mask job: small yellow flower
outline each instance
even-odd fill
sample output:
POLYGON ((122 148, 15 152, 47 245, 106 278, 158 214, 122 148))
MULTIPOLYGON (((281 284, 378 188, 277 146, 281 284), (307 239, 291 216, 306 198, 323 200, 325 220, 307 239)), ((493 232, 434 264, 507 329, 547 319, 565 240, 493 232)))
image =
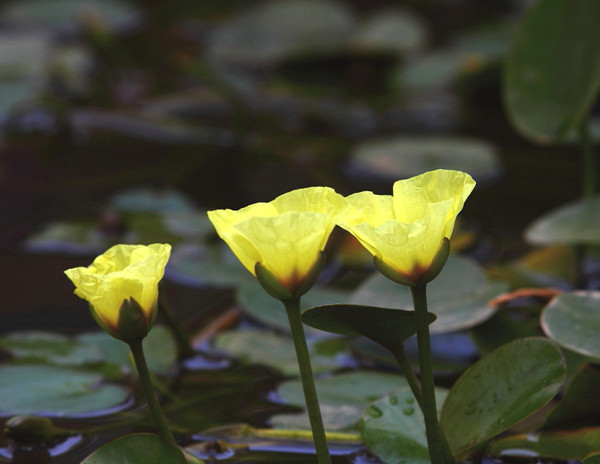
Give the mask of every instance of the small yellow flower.
POLYGON ((469 175, 459 171, 435 170, 409 179, 397 181, 393 188, 393 196, 385 195, 376 195, 371 192, 360 192, 347 197, 349 207, 339 220, 339 225, 353 234, 374 257, 379 269, 387 276, 403 284, 412 285, 425 283, 435 277, 441 268, 428 272, 434 263, 438 264, 436 258, 442 248, 446 254, 448 249, 442 246, 451 236, 456 218, 466 200, 476 184, 469 175))
POLYGON ((208 212, 208 216, 220 237, 225 241, 244 266, 255 276, 259 273, 259 282, 265 287, 263 269, 275 280, 275 284, 283 287, 282 292, 268 292, 280 299, 295 297, 309 288, 304 288, 311 277, 316 266, 320 261, 320 256, 335 225, 336 217, 347 206, 344 197, 327 187, 310 187, 292 191, 282 195, 268 203, 256 203, 236 211, 230 210, 216 210, 208 212))
POLYGON ((171 246, 167 244, 153 244, 148 246, 140 245, 117 245, 112 247, 103 254, 97 257, 89 267, 79 267, 66 270, 65 273, 75 286, 75 294, 89 302, 94 317, 104 330, 117 338, 126 339, 130 330, 123 327, 125 317, 128 325, 132 325, 131 317, 136 319, 135 336, 144 336, 151 327, 156 315, 159 282, 163 276, 165 267, 170 256, 171 246), (121 308, 129 308, 131 312, 124 314, 121 308))

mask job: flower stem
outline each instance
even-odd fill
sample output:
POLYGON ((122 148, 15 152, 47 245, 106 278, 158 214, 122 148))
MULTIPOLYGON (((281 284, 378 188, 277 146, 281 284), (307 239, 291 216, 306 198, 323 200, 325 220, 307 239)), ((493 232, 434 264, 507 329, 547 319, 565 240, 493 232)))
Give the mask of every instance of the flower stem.
POLYGON ((130 347, 138 374, 138 377, 145 397, 160 437, 169 442, 176 445, 175 440, 160 406, 157 400, 152 383, 151 377, 147 365, 143 351, 142 344, 142 339, 138 339, 128 343, 130 347))
POLYGON ((404 375, 408 382, 412 392, 422 410, 423 408, 422 389, 421 385, 419 381, 416 377, 409 361, 405 354, 403 345, 401 342, 392 353, 396 359, 404 375))
POLYGON ((431 464, 453 464, 454 461, 445 437, 438 422, 431 352, 429 325, 427 314, 426 284, 411 287, 412 296, 414 305, 417 330, 418 354, 421 380, 422 400, 422 409, 425 421, 427 440, 431 464))
POLYGON ((300 372, 306 404, 311 426, 317 457, 318 464, 331 464, 325 433, 311 367, 309 355, 302 323, 300 309, 300 303, 299 299, 282 301, 286 310, 294 344, 300 372))
POLYGON ((165 297, 163 291, 158 306, 158 310, 164 319, 168 327, 175 339, 178 346, 179 354, 184 357, 192 356, 194 353, 189 336, 183 327, 180 320, 175 313, 167 298, 165 297))

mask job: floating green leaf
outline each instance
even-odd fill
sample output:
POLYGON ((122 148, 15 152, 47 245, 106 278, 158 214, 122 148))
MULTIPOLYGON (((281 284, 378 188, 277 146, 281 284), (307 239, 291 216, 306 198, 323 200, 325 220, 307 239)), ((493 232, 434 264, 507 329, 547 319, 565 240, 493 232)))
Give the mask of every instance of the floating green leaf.
POLYGON ((489 454, 496 456, 538 458, 546 458, 564 460, 583 460, 587 455, 600 449, 600 428, 585 428, 577 430, 544 432, 537 434, 520 435, 502 438, 493 442, 487 450, 489 454))
MULTIPOLYGON (((430 462, 423 415, 409 388, 393 391, 369 405, 362 417, 360 428, 364 443, 370 451, 381 459, 387 464, 429 464, 430 462)), ((438 407, 442 404, 447 394, 446 390, 436 389, 436 398, 438 407)))
POLYGON ((567 348, 586 356, 600 358, 600 340, 598 336, 600 328, 600 291, 579 292, 564 293, 555 298, 545 309, 541 318, 541 324, 544 331, 548 336, 567 348))
MULTIPOLYGON (((242 362, 267 365, 272 367, 287 375, 298 375, 299 373, 296 355, 292 341, 289 336, 282 336, 268 330, 250 329, 220 333, 214 340, 214 347, 227 352, 239 358, 242 362)), ((320 354, 312 342, 309 346, 313 371, 317 373, 329 371, 339 366, 335 353, 320 354)))
MULTIPOLYGON (((290 331, 287 317, 285 309, 279 300, 275 299, 266 293, 262 287, 254 279, 241 286, 238 292, 238 300, 248 314, 255 319, 266 325, 286 332, 290 331)), ((346 302, 349 296, 348 292, 320 287, 313 287, 309 292, 302 296, 301 303, 301 309, 303 310, 318 304, 341 303, 346 302)))
MULTIPOLYGON (((408 311, 368 306, 354 305, 334 304, 314 307, 305 311, 302 316, 303 322, 308 325, 321 330, 346 335, 363 335, 387 348, 393 352, 408 338, 416 333, 416 327, 414 315, 414 311, 408 311)), ((428 312, 430 323, 436 319, 434 314, 428 312)))
MULTIPOLYGON (((490 300, 507 290, 507 285, 500 282, 488 282, 482 270, 473 261, 457 256, 451 255, 440 275, 428 285, 428 309, 437 316, 437 320, 431 325, 431 333, 452 332, 472 327, 483 322, 495 313, 496 309, 487 305, 490 300)), ((410 310, 414 309, 410 288, 399 285, 376 273, 360 285, 350 299, 350 303, 355 304, 410 310)))
POLYGON ((550 212, 535 220, 525 231, 525 240, 534 245, 564 244, 573 245, 585 244, 594 245, 600 244, 600 235, 598 231, 600 227, 600 197, 582 200, 562 206, 550 212))
POLYGON ((561 139, 571 130, 577 127, 586 116, 597 97, 600 86, 600 37, 597 20, 600 15, 600 2, 593 0, 582 0, 575 2, 566 2, 562 0, 538 0, 531 8, 519 25, 513 38, 507 58, 504 79, 504 98, 509 117, 516 128, 523 134, 540 142, 549 142, 561 139))
POLYGON ((370 177, 392 182, 402 178, 414 176, 423 172, 439 168, 459 170, 469 172, 475 179, 480 180, 496 176, 500 170, 500 166, 494 146, 481 140, 456 137, 428 137, 420 138, 404 136, 372 140, 359 145, 354 151, 350 159, 350 170, 370 177))
MULTIPOLYGON (((406 379, 401 375, 366 371, 353 372, 340 374, 331 377, 315 379, 315 383, 325 426, 329 430, 348 430, 356 426, 362 413, 370 402, 391 391, 408 385, 406 379)), ((277 393, 283 400, 292 405, 303 407, 305 403, 301 382, 295 380, 285 382, 279 386, 277 393)), ((310 429, 308 414, 290 414, 274 416, 271 421, 272 425, 279 428, 295 428, 310 429)))
POLYGON ((0 415, 32 414, 54 416, 102 415, 112 413, 117 409, 126 406, 126 401, 130 394, 128 390, 120 386, 104 382, 102 375, 92 372, 61 367, 42 365, 5 365, 0 368, 0 415))
POLYGON ((453 452, 458 457, 464 456, 471 449, 504 431, 532 414, 551 400, 561 388, 566 376, 565 364, 562 354, 556 345, 547 339, 531 337, 514 341, 496 350, 470 367, 453 386, 443 406, 441 416, 441 425, 453 452))
POLYGON ((113 441, 105 445, 97 450, 85 459, 81 464, 138 464, 142 462, 159 462, 162 464, 185 464, 188 462, 182 451, 176 446, 164 440, 157 435, 151 434, 135 434, 123 437, 113 441))

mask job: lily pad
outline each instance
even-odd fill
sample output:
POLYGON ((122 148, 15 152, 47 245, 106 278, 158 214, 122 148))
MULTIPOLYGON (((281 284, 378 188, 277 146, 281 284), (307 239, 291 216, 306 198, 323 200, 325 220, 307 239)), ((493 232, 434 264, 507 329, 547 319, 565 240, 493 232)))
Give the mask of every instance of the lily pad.
POLYGON ((556 345, 547 339, 533 337, 515 341, 503 346, 471 366, 452 387, 442 408, 440 424, 456 457, 462 457, 470 450, 511 427, 529 416, 553 399, 560 390, 566 377, 566 368, 564 358, 556 345))
POLYGON ((361 50, 386 51, 392 51, 404 55, 418 52, 424 48, 428 39, 428 34, 426 26, 422 19, 410 11, 401 9, 390 9, 377 12, 365 20, 351 40, 351 44, 361 50))
POLYGON ((97 416, 111 414, 118 410, 126 407, 130 393, 127 389, 117 385, 105 383, 103 377, 98 373, 67 368, 44 365, 5 365, 0 367, 0 415, 5 416, 21 414, 32 414, 58 417, 97 416))
POLYGON ((84 19, 86 15, 93 15, 112 25, 117 25, 130 22, 135 19, 137 13, 130 2, 121 0, 29 0, 21 0, 7 3, 0 13, 3 19, 12 24, 54 26, 59 27, 73 24, 84 19))
POLYGON ((573 245, 586 244, 595 245, 600 244, 600 235, 598 231, 600 227, 600 197, 582 200, 565 205, 547 213, 533 222, 525 232, 525 239, 533 245, 564 244, 573 245))
POLYGON ((151 434, 133 434, 120 438, 109 443, 98 449, 84 460, 81 464, 138 464, 141 462, 159 462, 162 464, 185 464, 188 462, 182 451, 176 446, 164 440, 157 435, 151 434))
MULTIPOLYGON (((428 285, 428 309, 438 317, 430 327, 432 333, 439 333, 457 331, 472 327, 485 321, 495 313, 496 309, 487 305, 488 301, 507 290, 507 284, 500 282, 488 282, 481 268, 472 261, 462 257, 451 255, 440 275, 428 285)), ((359 286, 350 299, 350 303, 355 304, 409 310, 413 309, 412 295, 409 288, 395 283, 386 278, 382 274, 375 273, 359 286)))
MULTIPOLYGON (((286 332, 290 331, 286 312, 281 302, 267 294, 258 283, 255 279, 240 287, 238 293, 238 301, 243 306, 245 311, 253 318, 259 321, 269 327, 275 328, 286 332)), ((314 287, 309 292, 302 296, 301 303, 301 311, 318 304, 338 303, 347 301, 349 296, 348 292, 320 287, 314 287)))
POLYGON ((583 0, 575 3, 558 0, 540 0, 533 5, 519 25, 512 41, 506 62, 504 78, 504 100, 509 117, 516 128, 523 134, 539 142, 550 142, 561 139, 582 122, 596 100, 600 89, 600 37, 598 33, 596 18, 600 17, 600 3, 595 0, 583 0))
POLYGON ((600 359, 600 342, 598 335, 600 328, 600 291, 579 292, 564 293, 555 298, 545 309, 541 318, 541 324, 544 331, 548 336, 567 348, 583 355, 600 359))
MULTIPOLYGON (((303 323, 318 329, 330 332, 347 335, 363 335, 370 339, 395 352, 399 345, 402 346, 404 341, 416 333, 416 325, 413 311, 408 311, 368 306, 335 304, 310 308, 302 314, 303 323)), ((430 323, 435 320, 435 314, 429 313, 430 323)))
POLYGON ((600 428, 584 428, 579 430, 569 431, 556 431, 506 437, 494 441, 487 450, 489 454, 496 456, 538 458, 547 458, 561 460, 583 460, 587 455, 600 449, 600 428))
POLYGON ((109 203, 110 207, 120 212, 147 213, 190 213, 195 211, 193 203, 181 193, 173 190, 158 190, 146 188, 136 188, 123 191, 112 196, 109 203))
MULTIPOLYGON (((214 345, 216 349, 225 351, 238 358, 245 363, 261 364, 271 366, 285 375, 299 375, 299 369, 292 339, 288 336, 282 336, 268 330, 248 329, 220 333, 214 340, 214 345)), ((313 373, 327 372, 340 366, 336 354, 328 351, 324 353, 318 351, 318 347, 315 343, 309 342, 309 349, 313 373)))
MULTIPOLYGON (((367 408, 362 417, 360 428, 364 443, 371 452, 388 464, 429 464, 430 462, 423 415, 409 388, 394 391, 375 401, 367 408)), ((442 404, 448 391, 437 388, 436 393, 436 402, 438 406, 442 404)))
MULTIPOLYGON (((364 371, 339 374, 331 377, 315 379, 315 383, 325 426, 328 430, 348 430, 356 427, 364 410, 370 402, 384 394, 396 389, 408 386, 406 379, 401 375, 364 371)), ((305 404, 301 381, 292 380, 282 383, 276 392, 286 403, 303 408, 305 404)), ((277 428, 293 428, 310 429, 310 425, 307 413, 295 414, 276 415, 271 420, 271 425, 277 428)))
POLYGON ((441 168, 459 170, 468 172, 477 180, 484 180, 497 176, 501 170, 495 147, 485 141, 467 138, 440 136, 423 138, 406 136, 398 136, 391 138, 378 139, 366 142, 356 147, 351 156, 349 163, 348 171, 362 177, 367 177, 388 182, 417 175, 423 172, 441 168))
POLYGON ((341 2, 317 0, 285 0, 260 3, 219 26, 210 37, 208 52, 210 58, 220 61, 247 64, 271 62, 300 52, 332 50, 340 47, 350 36, 355 27, 355 19, 350 10, 341 2))

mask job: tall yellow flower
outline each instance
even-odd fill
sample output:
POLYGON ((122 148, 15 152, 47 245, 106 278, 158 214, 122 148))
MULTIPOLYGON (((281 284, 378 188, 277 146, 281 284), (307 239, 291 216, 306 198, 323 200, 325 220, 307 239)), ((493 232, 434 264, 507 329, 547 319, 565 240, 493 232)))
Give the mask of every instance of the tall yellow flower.
POLYGON ((216 210, 208 212, 208 216, 220 237, 226 242, 240 261, 259 281, 272 296, 281 299, 287 299, 299 296, 310 288, 318 273, 321 253, 336 223, 336 216, 347 206, 344 197, 327 187, 309 187, 288 192, 267 203, 256 203, 236 211, 230 210, 216 210))
POLYGON ((75 294, 89 302, 93 316, 102 328, 115 337, 127 341, 131 338, 143 338, 147 333, 155 320, 158 295, 158 283, 162 279, 171 249, 170 244, 153 244, 148 246, 140 245, 117 245, 112 247, 103 254, 97 257, 89 267, 79 267, 66 270, 65 273, 75 286, 75 294))
POLYGON ((377 195, 370 192, 360 192, 347 197, 349 206, 339 220, 339 225, 352 233, 375 258, 375 262, 380 271, 393 280, 406 285, 415 285, 428 282, 438 274, 447 257, 449 242, 457 215, 461 210, 466 199, 474 188, 475 183, 469 175, 460 171, 436 170, 409 179, 397 181, 393 188, 393 196, 385 195, 377 195))

